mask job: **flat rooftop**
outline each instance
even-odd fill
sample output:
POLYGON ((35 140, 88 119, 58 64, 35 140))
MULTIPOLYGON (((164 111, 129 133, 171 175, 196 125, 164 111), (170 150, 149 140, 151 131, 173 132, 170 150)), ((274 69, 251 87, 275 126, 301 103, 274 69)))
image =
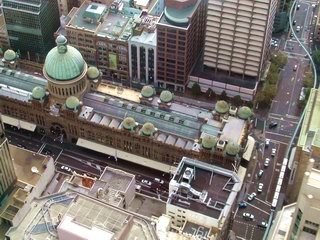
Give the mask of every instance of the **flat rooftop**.
POLYGON ((216 219, 221 219, 222 214, 226 216, 230 210, 231 206, 235 200, 237 193, 241 187, 241 183, 236 173, 213 165, 200 162, 199 161, 187 158, 183 158, 179 165, 173 178, 169 184, 174 186, 177 182, 178 187, 171 192, 168 201, 168 203, 206 215, 216 219), (191 180, 186 180, 188 178, 191 180))
POLYGON ((92 3, 84 2, 78 9, 76 13, 71 13, 74 15, 73 16, 67 25, 67 27, 70 26, 74 28, 82 28, 88 31, 96 32, 97 29, 100 23, 100 20, 103 16, 107 10, 107 6, 103 4, 96 3, 92 3))
POLYGON ((132 182, 133 181, 135 181, 135 175, 124 172, 124 171, 108 167, 106 167, 104 171, 99 180, 103 181, 107 183, 109 187, 122 192, 125 192, 129 186, 132 182))
POLYGON ((298 146, 302 147, 304 151, 309 151, 311 150, 311 146, 313 145, 320 148, 320 94, 318 89, 311 89, 309 100, 306 107, 306 112, 302 125, 300 133, 298 142, 298 146))
MULTIPOLYGON (((107 204, 102 203, 84 195, 72 191, 68 191, 63 193, 52 195, 35 200, 31 204, 31 209, 17 228, 10 228, 6 235, 13 240, 28 239, 40 240, 47 239, 58 240, 58 233, 55 219, 61 218, 66 221, 61 222, 59 226, 63 230, 71 224, 81 233, 87 234, 88 231, 93 231, 99 229, 110 236, 126 239, 142 239, 149 240, 157 239, 153 228, 147 218, 144 218, 139 215, 127 212, 107 204), (132 221, 132 225, 128 224, 128 221, 132 221), (67 222, 68 218, 73 220, 67 222)), ((69 228, 69 230, 74 228, 69 228)))
POLYGON ((48 162, 50 158, 46 156, 39 154, 20 148, 14 146, 10 144, 10 150, 13 160, 15 170, 18 180, 26 184, 28 184, 32 186, 35 186, 46 169, 45 167, 48 162), (31 170, 33 168, 38 172, 36 173, 32 172, 31 170))

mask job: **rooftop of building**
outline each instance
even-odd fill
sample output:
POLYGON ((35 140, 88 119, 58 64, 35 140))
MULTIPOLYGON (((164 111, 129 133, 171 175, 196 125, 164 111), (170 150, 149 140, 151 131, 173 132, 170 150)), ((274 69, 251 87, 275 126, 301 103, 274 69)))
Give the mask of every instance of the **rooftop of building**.
POLYGON ((158 24, 165 25, 172 27, 175 27, 187 29, 188 28, 190 24, 190 20, 194 14, 198 7, 198 6, 201 2, 201 0, 197 0, 194 4, 186 4, 186 6, 177 8, 173 7, 175 5, 181 5, 185 3, 181 2, 176 1, 178 2, 177 3, 172 5, 173 6, 165 6, 164 11, 159 20, 158 24))
POLYGON ((311 151, 311 146, 313 145, 319 148, 320 148, 320 94, 318 90, 319 89, 311 89, 309 100, 306 107, 306 112, 301 129, 298 142, 298 146, 302 147, 304 151, 311 151))
POLYGON ((30 98, 30 96, 34 87, 39 86, 45 87, 46 83, 47 85, 47 80, 41 77, 31 75, 20 71, 14 70, 9 69, 4 67, 0 67, 0 95, 7 96, 11 98, 12 98, 23 101, 28 101, 30 98))
POLYGON ((67 24, 67 28, 69 27, 82 29, 96 34, 100 37, 106 37, 112 40, 120 40, 125 41, 129 39, 132 33, 132 29, 134 28, 135 24, 135 19, 141 14, 141 10, 125 6, 119 1, 115 1, 109 6, 104 4, 84 2, 78 9, 76 13, 72 13, 71 20, 67 24))
POLYGON ((229 214, 229 212, 241 187, 241 181, 235 172, 218 167, 214 165, 205 163, 192 159, 184 157, 177 168, 176 172, 170 183, 172 187, 172 192, 169 193, 168 203, 183 208, 209 216, 216 219, 221 219, 229 214))
POLYGON ((40 240, 49 238, 53 240, 58 240, 58 234, 57 229, 64 231, 70 231, 77 229, 72 233, 75 235, 82 234, 82 236, 86 236, 94 234, 100 234, 106 239, 118 238, 135 239, 155 239, 155 235, 154 230, 150 223, 147 219, 137 215, 98 201, 79 193, 70 191, 62 193, 56 194, 41 198, 33 201, 31 205, 31 209, 28 214, 23 220, 18 227, 10 229, 6 234, 13 239, 22 239, 26 237, 29 239, 40 240), (129 222, 133 223, 130 226, 129 222), (49 221, 44 219, 50 219, 49 221))
POLYGON ((159 17, 149 15, 145 14, 141 14, 140 18, 139 19, 133 32, 133 36, 129 39, 131 43, 136 43, 141 44, 150 45, 155 47, 157 43, 156 26, 157 21, 158 23, 159 17))
POLYGON ((11 157, 12 155, 15 170, 18 180, 26 184, 30 185, 34 187, 40 179, 41 175, 45 172, 47 163, 50 159, 50 157, 35 153, 31 151, 20 148, 17 147, 13 145, 9 145, 10 147, 11 157))

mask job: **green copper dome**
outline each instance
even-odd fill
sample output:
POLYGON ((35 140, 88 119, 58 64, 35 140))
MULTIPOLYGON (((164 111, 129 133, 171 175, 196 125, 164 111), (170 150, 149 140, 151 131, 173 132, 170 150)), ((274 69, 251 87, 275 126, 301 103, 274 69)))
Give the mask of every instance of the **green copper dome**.
POLYGON ((202 138, 202 142, 201 143, 203 148, 209 150, 210 150, 215 147, 215 144, 216 146, 218 140, 217 139, 217 138, 212 136, 206 135, 202 138))
POLYGON ((237 114, 239 118, 245 120, 249 119, 252 115, 252 112, 250 108, 246 106, 241 107, 238 111, 237 114))
POLYGON ((37 100, 41 100, 45 97, 46 93, 44 89, 42 87, 38 86, 37 86, 33 88, 32 93, 32 98, 37 100))
POLYGON ((152 134, 155 132, 155 128, 153 124, 148 122, 144 124, 141 130, 143 135, 148 136, 154 135, 152 134))
POLYGON ((80 52, 75 48, 71 46, 67 45, 67 40, 63 35, 59 35, 56 40, 57 46, 49 51, 46 57, 45 62, 44 69, 48 76, 56 80, 62 81, 67 80, 71 80, 79 76, 83 73, 85 62, 80 52))
POLYGON ((67 109, 71 110, 75 110, 80 106, 80 102, 78 98, 74 96, 71 96, 66 99, 66 103, 65 104, 67 109))
POLYGON ((226 151, 227 155, 231 156, 235 156, 239 153, 240 149, 240 146, 239 145, 234 143, 235 142, 229 142, 226 147, 226 151))
POLYGON ((144 86, 141 91, 141 95, 146 98, 148 98, 152 97, 155 93, 155 89, 151 86, 144 86))
POLYGON ((229 108, 229 106, 227 102, 222 100, 221 100, 217 102, 215 106, 215 111, 221 114, 223 114, 227 112, 228 112, 229 108))
POLYGON ((90 67, 89 67, 87 71, 87 75, 90 80, 93 80, 99 78, 100 74, 100 70, 99 72, 98 68, 92 66, 90 67))
POLYGON ((130 117, 127 117, 123 120, 122 125, 124 129, 132 131, 135 127, 136 126, 136 122, 135 122, 134 118, 130 117))
POLYGON ((7 61, 11 61, 15 60, 17 56, 16 52, 12 51, 14 50, 9 49, 5 51, 4 55, 4 59, 7 61))
POLYGON ((173 100, 173 95, 170 91, 166 90, 165 90, 161 92, 160 97, 161 102, 166 103, 167 103, 173 100))

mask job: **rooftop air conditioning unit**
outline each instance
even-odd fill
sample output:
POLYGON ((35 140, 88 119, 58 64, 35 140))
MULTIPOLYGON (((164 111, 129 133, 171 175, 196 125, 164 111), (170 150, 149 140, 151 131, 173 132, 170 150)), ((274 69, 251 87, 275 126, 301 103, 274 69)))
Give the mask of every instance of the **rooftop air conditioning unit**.
POLYGON ((185 171, 184 172, 183 177, 183 181, 186 182, 190 183, 194 175, 194 169, 187 167, 185 171))

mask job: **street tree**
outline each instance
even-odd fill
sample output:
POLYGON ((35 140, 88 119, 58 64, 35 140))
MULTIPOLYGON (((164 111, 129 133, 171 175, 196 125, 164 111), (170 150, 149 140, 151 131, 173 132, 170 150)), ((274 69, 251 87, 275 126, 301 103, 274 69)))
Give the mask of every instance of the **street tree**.
POLYGON ((232 100, 232 104, 237 107, 241 106, 242 104, 242 100, 240 95, 237 95, 233 97, 232 100))
POLYGON ((225 91, 223 90, 221 94, 220 95, 220 99, 223 100, 227 100, 227 95, 225 91))
POLYGON ((201 93, 201 89, 199 84, 195 82, 192 86, 191 91, 194 96, 199 96, 201 93))

